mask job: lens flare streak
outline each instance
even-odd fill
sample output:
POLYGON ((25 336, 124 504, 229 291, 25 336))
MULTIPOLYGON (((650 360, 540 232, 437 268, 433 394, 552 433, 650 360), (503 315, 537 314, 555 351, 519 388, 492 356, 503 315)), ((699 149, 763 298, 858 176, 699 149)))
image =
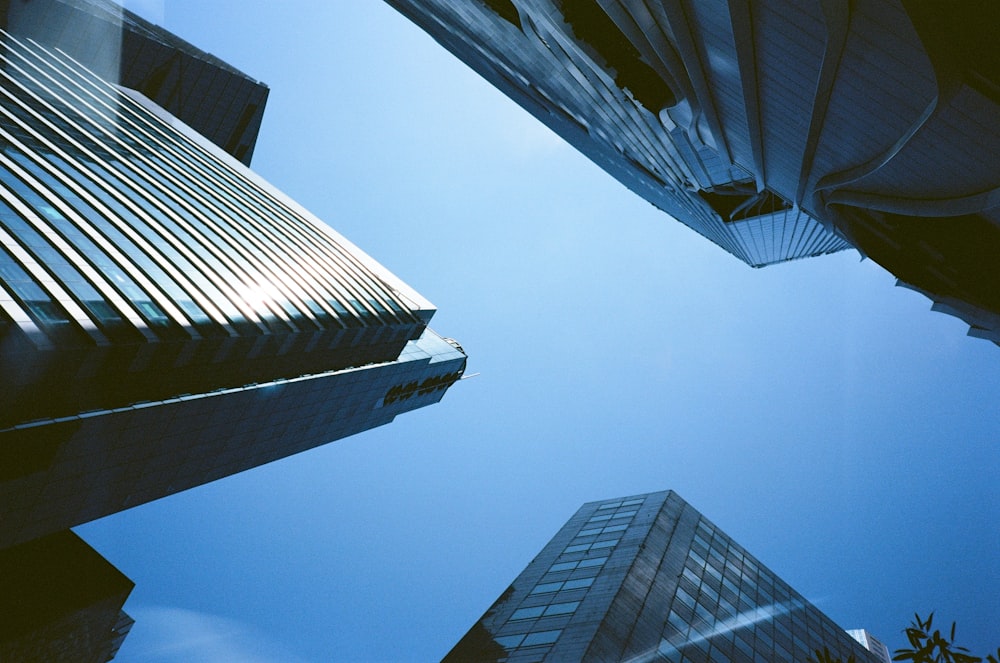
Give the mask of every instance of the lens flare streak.
POLYGON ((662 640, 658 647, 630 658, 625 663, 649 663, 662 657, 667 658, 679 652, 680 648, 694 644, 699 644, 717 636, 773 619, 805 607, 805 602, 798 600, 789 601, 756 608, 742 612, 734 617, 717 622, 707 634, 699 634, 678 645, 674 645, 666 640, 662 640))

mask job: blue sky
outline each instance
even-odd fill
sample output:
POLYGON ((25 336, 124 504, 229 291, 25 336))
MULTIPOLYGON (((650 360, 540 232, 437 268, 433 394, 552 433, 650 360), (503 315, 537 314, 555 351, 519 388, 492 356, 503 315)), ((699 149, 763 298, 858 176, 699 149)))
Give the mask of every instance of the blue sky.
POLYGON ((130 662, 425 661, 443 656, 582 502, 671 487, 845 628, 865 627, 896 649, 913 611, 957 621, 960 641, 980 654, 1000 645, 1000 508, 997 497, 1000 347, 967 337, 960 321, 929 310, 930 303, 854 252, 752 270, 624 189, 381 2, 145 0, 136 8, 198 46, 221 57, 272 87, 253 168, 393 270, 440 308, 431 326, 463 343, 477 377, 454 386, 442 401, 376 430, 86 525, 77 531, 137 583, 127 608, 138 619, 117 660, 130 662))

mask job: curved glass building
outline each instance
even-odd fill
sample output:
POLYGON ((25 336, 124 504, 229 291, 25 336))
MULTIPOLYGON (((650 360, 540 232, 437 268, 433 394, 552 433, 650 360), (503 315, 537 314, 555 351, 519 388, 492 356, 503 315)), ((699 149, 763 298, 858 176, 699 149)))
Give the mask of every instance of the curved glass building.
POLYGON ((875 0, 859 4, 770 0, 463 0, 386 0, 464 62, 634 192, 749 265, 756 266, 854 248, 898 277, 898 284, 926 294, 938 310, 958 316, 970 325, 969 334, 1000 343, 1000 302, 996 256, 1000 248, 1000 116, 1000 65, 993 28, 1000 22, 1000 5, 988 1, 950 4, 905 0, 875 0))

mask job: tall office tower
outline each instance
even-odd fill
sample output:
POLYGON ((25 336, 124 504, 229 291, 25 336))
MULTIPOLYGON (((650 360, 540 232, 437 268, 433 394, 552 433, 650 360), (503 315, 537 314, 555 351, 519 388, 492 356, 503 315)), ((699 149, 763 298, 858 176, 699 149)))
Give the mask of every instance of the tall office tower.
POLYGON ((893 663, 887 646, 864 629, 848 629, 848 634, 865 647, 868 651, 872 652, 880 663, 893 663))
POLYGON ((986 1, 952 4, 902 0, 869 0, 857 3, 718 0, 386 0, 463 61, 632 190, 747 263, 756 266, 855 247, 935 302, 934 308, 957 315, 970 324, 970 334, 1000 342, 1000 261, 1000 137, 1000 63, 993 34, 1000 21, 1000 4, 986 1))
POLYGON ((438 401, 463 372, 466 357, 458 344, 427 329, 435 308, 403 282, 228 154, 136 92, 107 83, 62 51, 28 38, 5 33, 0 60, 0 425, 0 548, 22 542, 392 421, 395 415, 438 401))
POLYGON ((62 531, 0 551, 0 660, 10 663, 25 661, 53 663, 104 663, 114 657, 132 625, 132 619, 121 610, 134 584, 72 532, 62 531))
POLYGON ((853 654, 859 663, 877 663, 877 659, 803 597, 671 490, 589 503, 582 506, 445 658, 446 662, 627 662, 800 663, 824 648, 845 660, 853 654))
POLYGON ((61 50, 103 79, 136 90, 232 155, 249 166, 257 138, 268 93, 267 87, 226 63, 109 0, 10 0, 0 4, 0 28, 61 50))

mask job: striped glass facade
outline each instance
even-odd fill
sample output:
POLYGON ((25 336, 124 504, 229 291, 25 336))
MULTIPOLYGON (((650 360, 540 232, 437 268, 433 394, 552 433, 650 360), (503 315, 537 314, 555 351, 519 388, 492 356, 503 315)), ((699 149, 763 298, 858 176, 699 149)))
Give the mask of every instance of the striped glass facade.
MULTIPOLYGON (((0 192, 0 263, 5 283, 1 300, 5 336, 40 355, 60 355, 55 364, 58 381, 67 373, 65 364, 90 359, 86 350, 111 346, 135 349, 133 360, 156 366, 161 357, 198 388, 235 386, 273 375, 276 356, 287 366, 282 377, 394 359, 407 341, 420 335, 429 314, 352 246, 262 183, 250 172, 169 124, 136 96, 102 82, 58 52, 11 37, 0 71, 0 177, 6 186, 0 192), (199 374, 206 355, 227 370, 199 374)), ((46 405, 51 414, 122 404, 118 393, 94 392, 91 384, 73 403, 46 405)), ((1 422, 23 417, 45 376, 37 372, 21 377, 28 399, 5 403, 1 422)), ((162 384, 150 386, 150 397, 191 390, 162 384)), ((53 358, 46 356, 40 362, 52 367, 53 358)), ((117 374, 119 365, 106 365, 117 374)))
POLYGON ((138 91, 246 165, 250 164, 268 95, 268 88, 230 65, 131 12, 112 0, 14 0, 0 4, 0 28, 61 50, 104 79, 138 91))
POLYGON ((672 491, 585 503, 444 659, 456 662, 514 662, 609 661, 689 663, 798 663, 825 647, 845 661, 850 654, 860 663, 877 663, 877 659, 796 591, 672 491))
POLYGON ((426 329, 434 307, 374 260, 207 140, 134 91, 109 84, 63 52, 5 32, 0 65, 0 363, 4 394, 0 409, 0 547, 72 525, 391 421, 396 414, 436 401, 462 374, 466 358, 460 347, 426 329))

